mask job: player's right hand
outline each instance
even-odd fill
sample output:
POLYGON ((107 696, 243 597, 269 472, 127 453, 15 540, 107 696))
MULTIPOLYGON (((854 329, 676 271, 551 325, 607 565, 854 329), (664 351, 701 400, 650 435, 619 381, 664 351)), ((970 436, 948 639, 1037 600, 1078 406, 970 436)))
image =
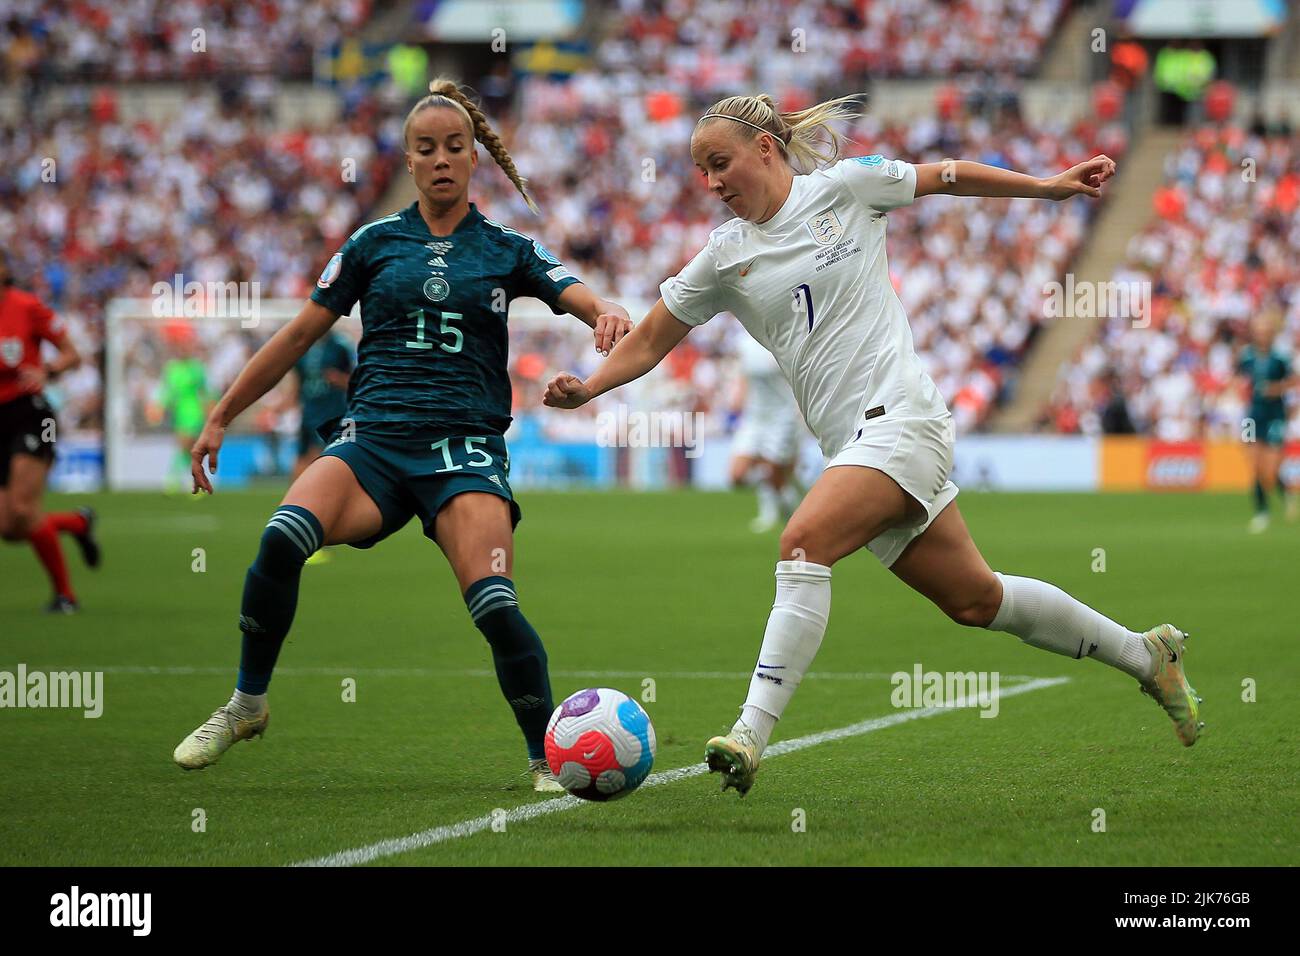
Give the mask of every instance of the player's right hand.
POLYGON ((582 380, 568 373, 561 372, 550 380, 543 397, 543 404, 552 407, 568 409, 578 408, 592 398, 591 392, 582 380))
POLYGON ((207 457, 211 474, 216 474, 219 451, 224 438, 225 428, 209 420, 206 424, 191 450, 191 473, 194 481, 193 494, 197 494, 201 490, 209 494, 213 494, 213 487, 204 469, 203 460, 207 457))

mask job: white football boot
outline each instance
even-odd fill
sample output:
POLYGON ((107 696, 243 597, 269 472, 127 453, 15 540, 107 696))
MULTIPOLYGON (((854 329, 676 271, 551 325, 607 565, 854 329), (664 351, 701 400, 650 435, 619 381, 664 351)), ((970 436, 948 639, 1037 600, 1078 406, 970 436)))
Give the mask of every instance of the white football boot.
POLYGON ((545 758, 538 759, 529 761, 529 773, 532 778, 534 791, 542 793, 560 793, 565 792, 564 788, 555 777, 551 771, 545 758))
POLYGON ((722 776, 722 792, 733 786, 742 798, 753 786, 761 757, 757 736, 754 730, 739 720, 728 734, 712 737, 706 744, 705 761, 710 772, 719 772, 722 776))
POLYGON ((176 748, 173 755, 174 762, 186 770, 202 769, 214 763, 236 742, 263 735, 269 722, 269 707, 253 717, 244 717, 231 710, 228 704, 218 709, 199 727, 185 738, 176 748))

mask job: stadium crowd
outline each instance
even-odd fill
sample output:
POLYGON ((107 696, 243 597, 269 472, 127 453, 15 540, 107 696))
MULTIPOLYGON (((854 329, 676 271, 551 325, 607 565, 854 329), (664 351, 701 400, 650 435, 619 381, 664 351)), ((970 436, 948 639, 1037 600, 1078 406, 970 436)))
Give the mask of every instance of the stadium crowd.
POLYGON ((1151 283, 1151 321, 1108 318, 1072 363, 1063 367, 1051 402, 1042 415, 1041 427, 1065 433, 1143 433, 1165 440, 1240 437, 1248 399, 1234 381, 1237 358, 1249 339, 1248 320, 1263 312, 1281 313, 1284 327, 1278 345, 1291 354, 1300 343, 1300 265, 1293 250, 1300 247, 1300 137, 1288 131, 1205 125, 1194 130, 1166 160, 1165 182, 1154 195, 1152 220, 1130 242, 1114 281, 1151 283))
POLYGON ((780 89, 813 81, 865 88, 872 77, 946 76, 971 71, 1026 75, 1037 69, 1046 45, 1069 5, 1064 0, 798 0, 618 0, 619 14, 611 21, 605 57, 636 61, 639 68, 717 97, 742 89, 780 89))
MULTIPOLYGON (((770 88, 788 110, 866 84, 868 75, 949 72, 976 63, 1014 75, 1035 64, 1065 4, 1008 0, 898 0, 799 4, 750 19, 736 3, 712 4, 705 19, 696 2, 623 0, 595 50, 593 68, 561 81, 498 70, 481 82, 485 104, 544 211, 535 219, 494 164, 482 161, 472 194, 484 213, 535 235, 589 284, 633 303, 652 304, 661 280, 684 266, 727 212, 707 191, 688 154, 693 118, 718 95, 739 88, 770 88), (807 24, 807 53, 796 53, 785 31, 754 37, 749 22, 807 24), (986 23, 996 15, 1018 24, 1012 36, 949 28, 954 20, 986 23), (828 58, 816 44, 839 44, 828 58)), ((329 254, 372 209, 398 165, 400 123, 409 101, 345 91, 345 119, 328 130, 274 130, 265 107, 276 80, 252 76, 234 83, 223 101, 194 98, 176 124, 126 123, 119 118, 111 85, 33 123, 0 126, 0 222, 11 236, 15 271, 59 310, 86 356, 103 355, 103 307, 113 296, 148 296, 152 285, 177 273, 199 281, 259 281, 263 296, 304 297, 329 254), (46 182, 31 156, 57 157, 57 176, 46 182), (342 181, 340 158, 356 160, 357 182, 342 181)), ((1094 204, 936 198, 891 214, 889 251, 897 288, 912 321, 916 344, 963 430, 980 426, 1039 328, 1042 285, 1061 274, 1086 234, 1094 204)), ((920 163, 958 156, 1044 174, 1104 151, 1119 156, 1126 146, 1120 126, 1054 122, 1034 129, 1020 117, 1013 79, 969 87, 955 102, 947 89, 932 115, 894 126, 866 117, 850 129, 849 155, 881 152, 920 163)), ((713 430, 727 430, 734 391, 736 322, 722 318, 693 334, 656 379, 655 405, 705 413, 713 430)), ((265 29, 249 50, 285 49, 356 25, 370 13, 370 2, 304 3, 215 4, 222 30, 265 29)), ((545 377, 561 367, 585 375, 598 359, 583 337, 526 321, 511 330, 516 413, 535 412, 545 377)), ((19 2, 0 43, 12 70, 14 38, 41 33, 44 56, 59 42, 90 51, 96 44, 75 39, 104 5, 96 0, 47 5, 19 2)), ((100 363, 89 362, 59 385, 70 427, 96 427, 101 415, 100 363)), ((129 26, 133 17, 151 21, 155 0, 134 0, 118 7, 129 43, 170 49, 129 26)), ((185 22, 183 1, 158 22, 185 22)), ((68 63, 95 62, 90 52, 68 63)))
POLYGON ((98 427, 102 410, 101 373, 106 305, 114 297, 150 297, 154 284, 181 274, 186 282, 259 282, 262 297, 305 297, 325 261, 376 202, 396 167, 400 124, 373 97, 360 99, 348 117, 330 129, 273 129, 250 100, 237 96, 223 103, 199 96, 186 103, 177 122, 158 124, 122 121, 111 88, 103 88, 87 103, 71 103, 36 123, 0 124, 0 232, 9 237, 7 251, 14 274, 58 312, 87 362, 56 384, 65 428, 98 427), (355 162, 355 182, 345 181, 345 159, 355 162))
POLYGON ((373 0, 96 0, 5 0, 0 11, 0 67, 7 85, 40 86, 51 81, 189 79, 224 73, 272 71, 279 76, 310 76, 314 50, 356 33, 369 18, 373 0))

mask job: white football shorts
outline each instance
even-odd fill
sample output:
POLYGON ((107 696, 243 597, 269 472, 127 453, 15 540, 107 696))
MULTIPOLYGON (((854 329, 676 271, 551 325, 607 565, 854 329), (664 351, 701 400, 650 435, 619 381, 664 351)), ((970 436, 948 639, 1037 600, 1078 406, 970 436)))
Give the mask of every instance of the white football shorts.
POLYGON ((732 452, 734 456, 754 457, 776 464, 792 464, 797 457, 800 431, 800 420, 792 405, 790 409, 778 409, 775 414, 765 415, 752 414, 747 408, 733 439, 732 452))
POLYGON ((887 567, 893 564, 912 540, 921 535, 948 504, 956 498, 959 489, 948 477, 952 469, 955 432, 951 415, 938 418, 892 418, 884 416, 866 420, 859 432, 827 463, 826 468, 851 465, 875 468, 888 475, 925 508, 925 516, 916 522, 892 528, 871 540, 866 547, 887 567))

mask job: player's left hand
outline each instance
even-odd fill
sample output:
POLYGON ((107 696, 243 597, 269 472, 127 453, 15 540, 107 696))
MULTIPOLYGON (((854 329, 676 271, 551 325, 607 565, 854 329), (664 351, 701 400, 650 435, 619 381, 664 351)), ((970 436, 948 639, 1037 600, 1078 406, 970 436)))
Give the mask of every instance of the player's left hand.
POLYGON ((1103 183, 1114 176, 1117 169, 1116 162, 1102 153, 1097 156, 1079 164, 1045 181, 1046 197, 1053 200, 1063 200, 1082 193, 1095 198, 1101 197, 1101 187, 1103 183))
POLYGON ((627 317, 613 313, 603 313, 597 316, 593 331, 596 351, 607 357, 612 348, 634 327, 632 321, 627 317))
POLYGON ((20 366, 17 375, 20 386, 27 391, 34 393, 41 392, 48 380, 48 373, 43 366, 38 367, 20 366))

